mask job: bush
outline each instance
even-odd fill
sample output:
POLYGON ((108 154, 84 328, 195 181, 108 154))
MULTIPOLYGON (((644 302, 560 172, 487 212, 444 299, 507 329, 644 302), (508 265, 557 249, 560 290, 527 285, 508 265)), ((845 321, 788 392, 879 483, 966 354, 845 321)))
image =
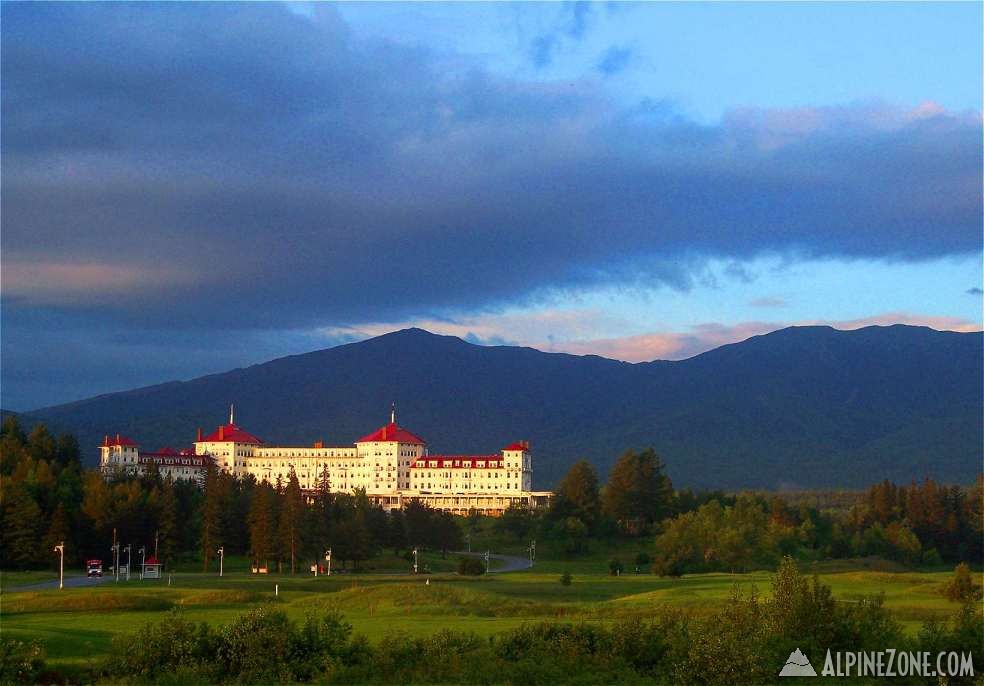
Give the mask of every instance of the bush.
POLYGON ((44 651, 41 645, 36 642, 27 643, 0 636, 0 684, 29 683, 34 683, 45 669, 44 651))
POLYGON ((463 557, 459 559, 458 570, 458 574, 463 575, 479 576, 485 573, 485 564, 481 559, 472 557, 463 557))
POLYGON ((950 581, 944 586, 942 591, 944 596, 949 600, 953 602, 967 603, 982 599, 981 586, 975 583, 969 566, 965 563, 961 563, 954 569, 954 575, 950 581))
POLYGON ((623 570, 623 566, 621 562, 616 557, 609 562, 609 572, 611 576, 616 576, 620 575, 623 570))
POLYGON ((560 578, 560 583, 565 586, 570 586, 572 583, 572 576, 569 571, 565 571, 560 578))

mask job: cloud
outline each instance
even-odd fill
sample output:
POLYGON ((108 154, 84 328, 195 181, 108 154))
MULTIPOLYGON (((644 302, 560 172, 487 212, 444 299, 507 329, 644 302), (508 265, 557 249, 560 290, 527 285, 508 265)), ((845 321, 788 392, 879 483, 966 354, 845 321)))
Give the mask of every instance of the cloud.
POLYGON ((549 35, 542 35, 534 39, 530 51, 530 57, 534 66, 539 69, 549 66, 553 60, 553 50, 556 43, 556 37, 549 35))
MULTIPOLYGON (((314 321, 343 324, 521 303, 553 289, 582 289, 607 284, 692 287, 710 258, 743 262, 763 254, 915 260, 981 250, 981 117, 920 106, 914 110, 874 104, 791 110, 744 109, 709 127, 676 116, 621 109, 590 81, 521 83, 472 68, 453 70, 422 48, 357 41, 330 6, 317 5, 315 21, 274 4, 24 4, 5 8, 3 51, 4 259, 12 262, 103 263, 109 245, 114 259, 134 270, 177 264, 197 277, 196 284, 160 288, 150 299, 138 289, 120 297, 120 308, 143 311, 144 324, 223 327, 248 317, 259 327, 294 328, 314 321)), ((66 282, 64 304, 79 301, 66 282)))
POLYGON ((748 303, 750 307, 767 308, 771 308, 784 307, 788 306, 788 302, 784 298, 773 296, 767 296, 754 299, 748 303))
MULTIPOLYGON (((173 343, 171 363, 190 340, 206 345, 224 338, 350 327, 530 307, 552 295, 600 287, 691 288, 706 280, 708 261, 727 260, 737 271, 755 257, 917 260, 981 252, 981 114, 952 112, 930 103, 911 108, 874 103, 800 109, 742 109, 711 125, 691 121, 667 100, 620 107, 592 75, 576 80, 523 82, 414 46, 355 38, 332 4, 314 3, 297 12, 279 3, 11 3, 4 6, 2 30, 2 109, 4 365, 36 363, 31 342, 42 335, 88 336, 92 331, 135 332, 173 343)), ((578 41, 590 27, 591 5, 568 5, 547 36, 578 41)), ((509 331, 473 331, 485 340, 514 340, 509 331)))
POLYGON ((806 326, 823 325, 842 330, 851 330, 872 326, 889 326, 895 324, 904 324, 963 332, 982 331, 982 324, 958 318, 906 313, 887 313, 879 315, 851 320, 814 320, 791 322, 770 322, 752 321, 729 325, 717 323, 702 323, 689 327, 684 331, 657 332, 604 339, 552 342, 553 351, 577 354, 592 354, 632 362, 650 361, 659 359, 674 360, 685 359, 727 344, 735 343, 789 326, 806 326))
POLYGON ((547 309, 520 313, 480 315, 451 321, 428 319, 381 323, 350 328, 325 328, 318 331, 329 340, 360 340, 411 327, 418 327, 439 334, 456 336, 480 345, 522 345, 550 352, 562 352, 580 355, 595 355, 631 362, 685 359, 712 349, 791 326, 829 326, 841 330, 852 330, 872 326, 887 326, 902 324, 962 332, 982 331, 982 324, 960 318, 900 312, 892 312, 849 320, 748 321, 734 324, 711 322, 698 323, 681 330, 665 330, 596 339, 597 331, 626 329, 632 323, 598 310, 551 310, 547 309))
POLYGON ((108 262, 82 263, 35 261, 6 261, 3 267, 2 280, 4 296, 21 306, 54 305, 92 305, 131 296, 136 292, 151 293, 193 282, 197 277, 179 266, 139 266, 108 262))
POLYGON ((598 70, 608 76, 616 74, 624 70, 628 65, 631 60, 633 52, 630 48, 623 48, 612 46, 605 51, 599 60, 597 66, 598 70))
POLYGON ((984 290, 978 287, 972 287, 965 292, 968 294, 978 296, 984 294, 984 290))

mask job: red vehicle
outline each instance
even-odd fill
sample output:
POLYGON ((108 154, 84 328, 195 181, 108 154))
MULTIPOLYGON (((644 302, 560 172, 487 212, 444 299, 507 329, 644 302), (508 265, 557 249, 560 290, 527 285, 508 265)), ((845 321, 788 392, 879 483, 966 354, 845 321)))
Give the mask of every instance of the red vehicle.
POLYGON ((86 564, 87 573, 87 577, 103 577, 103 568, 102 561, 98 559, 88 560, 86 564))

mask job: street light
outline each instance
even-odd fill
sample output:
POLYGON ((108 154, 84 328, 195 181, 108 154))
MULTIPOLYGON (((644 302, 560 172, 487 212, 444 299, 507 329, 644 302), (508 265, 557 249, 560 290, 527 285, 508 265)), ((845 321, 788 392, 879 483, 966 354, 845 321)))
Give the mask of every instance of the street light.
POLYGON ((413 551, 414 562, 413 566, 413 570, 414 574, 418 574, 418 552, 417 548, 414 548, 413 551))
POLYGON ((484 559, 486 564, 486 573, 489 573, 490 569, 490 551, 487 550, 484 555, 484 559))
POLYGON ((220 558, 220 572, 219 576, 222 577, 224 569, 224 546, 217 548, 217 552, 220 558))
POLYGON ((327 564, 326 576, 330 576, 331 570, 331 563, 332 549, 330 548, 326 550, 325 557, 327 564))
POLYGON ((140 577, 141 581, 144 577, 145 561, 145 547, 142 545, 138 552, 140 553, 141 557, 141 564, 140 577))
POLYGON ((536 553, 536 540, 532 540, 529 548, 530 562, 530 567, 533 567, 534 565, 536 553))
POLYGON ((118 583, 119 577, 119 543, 114 543, 111 547, 111 551, 113 554, 113 558, 114 562, 113 566, 115 579, 113 580, 118 583))
POLYGON ((129 581, 130 577, 131 560, 132 556, 131 552, 132 544, 128 544, 126 547, 127 555, 128 555, 126 569, 126 580, 129 581))
POLYGON ((54 546, 54 551, 60 553, 60 570, 59 585, 59 589, 63 589, 64 585, 63 583, 64 579, 64 540, 59 545, 54 546))
POLYGON ((465 535, 467 546, 467 550, 470 554, 471 550, 471 543, 470 539, 471 537, 470 533, 469 533, 465 535))

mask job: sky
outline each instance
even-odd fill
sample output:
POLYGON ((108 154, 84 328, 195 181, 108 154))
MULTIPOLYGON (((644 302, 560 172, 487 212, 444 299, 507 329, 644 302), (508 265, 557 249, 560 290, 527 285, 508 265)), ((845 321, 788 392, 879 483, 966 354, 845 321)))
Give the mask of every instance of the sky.
POLYGON ((0 406, 28 410, 133 387, 209 374, 414 326, 484 344, 511 344, 628 360, 679 359, 789 325, 823 324, 845 329, 899 323, 962 331, 982 329, 982 3, 19 3, 0 4, 2 193, 0 248, 0 406))

